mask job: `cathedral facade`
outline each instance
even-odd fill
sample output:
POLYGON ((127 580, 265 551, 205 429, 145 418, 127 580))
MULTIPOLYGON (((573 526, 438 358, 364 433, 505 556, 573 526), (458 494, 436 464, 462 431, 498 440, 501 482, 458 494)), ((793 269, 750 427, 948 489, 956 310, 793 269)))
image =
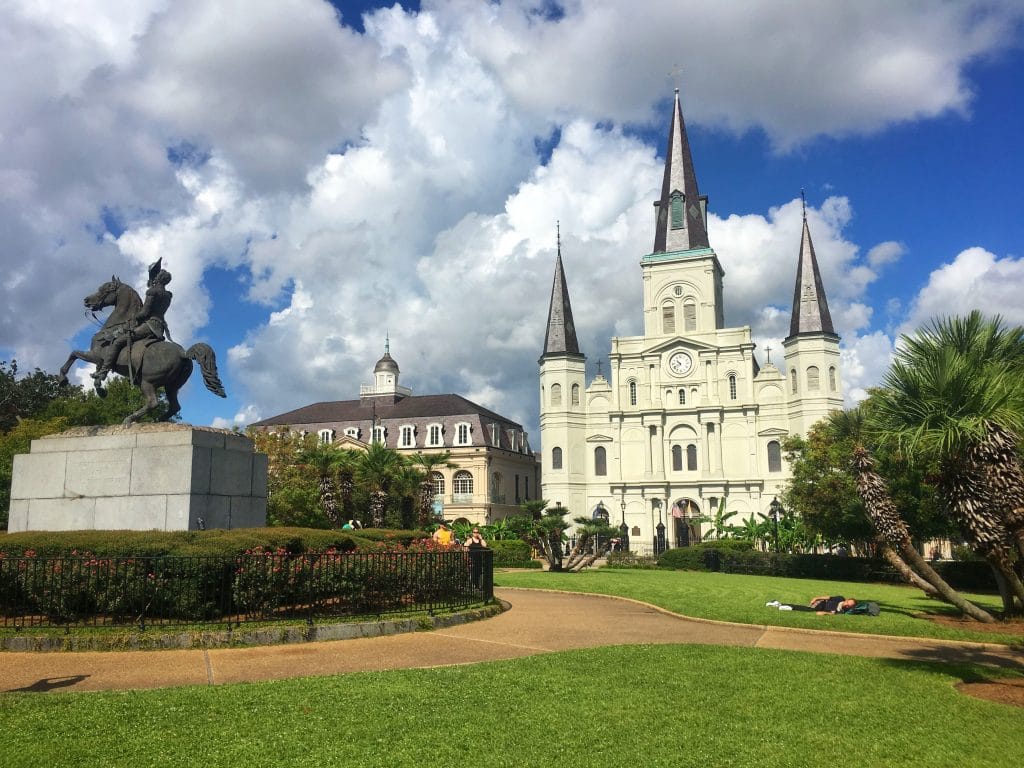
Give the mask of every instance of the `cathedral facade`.
POLYGON ((628 529, 630 548, 641 552, 699 542, 715 515, 737 512, 730 522, 770 513, 772 503, 790 476, 780 447, 787 434, 805 434, 814 422, 843 405, 839 349, 805 216, 798 255, 790 332, 783 344, 784 372, 770 362, 761 365, 756 358, 750 326, 725 327, 723 300, 723 269, 707 235, 707 198, 699 193, 677 89, 673 109, 660 199, 655 202, 654 250, 641 257, 643 336, 612 338, 607 378, 600 372, 587 384, 585 358, 578 344, 560 247, 557 256, 543 353, 540 359, 540 422, 542 449, 542 497, 576 515, 603 516, 628 529))

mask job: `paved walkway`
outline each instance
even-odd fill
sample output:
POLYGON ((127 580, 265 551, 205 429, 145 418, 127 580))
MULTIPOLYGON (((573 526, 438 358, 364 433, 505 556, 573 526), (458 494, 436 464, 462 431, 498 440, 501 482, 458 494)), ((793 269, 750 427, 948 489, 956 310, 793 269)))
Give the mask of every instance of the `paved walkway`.
POLYGON ((511 609, 493 618, 439 630, 373 638, 230 649, 112 652, 36 653, 0 652, 0 691, 33 691, 137 689, 190 685, 209 685, 305 676, 332 675, 358 671, 443 666, 514 658, 561 650, 623 644, 693 643, 782 649, 913 660, 974 662, 1024 670, 1024 651, 1001 645, 873 636, 693 620, 637 602, 601 596, 500 588, 495 595, 511 605, 511 609))

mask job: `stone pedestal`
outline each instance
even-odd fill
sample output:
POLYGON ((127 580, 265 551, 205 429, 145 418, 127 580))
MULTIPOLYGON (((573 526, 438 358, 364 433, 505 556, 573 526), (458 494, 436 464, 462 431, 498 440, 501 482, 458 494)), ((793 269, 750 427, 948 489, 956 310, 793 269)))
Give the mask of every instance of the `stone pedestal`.
POLYGON ((253 443, 245 436, 225 430, 174 423, 103 427, 81 427, 32 441, 30 453, 15 456, 8 531, 45 530, 192 530, 204 528, 260 527, 266 525, 267 456, 254 451, 253 443))

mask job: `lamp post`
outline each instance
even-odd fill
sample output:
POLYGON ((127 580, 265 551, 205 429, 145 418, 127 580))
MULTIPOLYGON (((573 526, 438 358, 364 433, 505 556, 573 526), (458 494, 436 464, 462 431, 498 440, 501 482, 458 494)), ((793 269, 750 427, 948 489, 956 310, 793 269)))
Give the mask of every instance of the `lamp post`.
POLYGON ((624 515, 625 515, 626 503, 623 497, 620 504, 622 516, 622 522, 620 526, 620 538, 622 550, 627 552, 629 549, 628 527, 625 522, 624 515))
POLYGON ((662 512, 661 505, 659 500, 654 500, 653 502, 658 509, 659 516, 659 521, 656 527, 655 546, 655 554, 660 555, 665 549, 665 526, 662 520, 662 512))
POLYGON ((770 512, 772 517, 774 528, 775 553, 779 553, 779 530, 778 525, 780 514, 782 511, 782 504, 778 501, 777 497, 773 497, 773 499, 769 506, 770 512))

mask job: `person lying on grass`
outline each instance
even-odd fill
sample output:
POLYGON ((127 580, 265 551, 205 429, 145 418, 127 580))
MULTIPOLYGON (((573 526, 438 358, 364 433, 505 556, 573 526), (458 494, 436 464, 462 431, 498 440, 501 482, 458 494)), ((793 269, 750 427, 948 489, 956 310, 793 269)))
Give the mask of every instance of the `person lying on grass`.
POLYGON ((800 605, 784 604, 777 601, 772 601, 766 604, 767 607, 774 607, 780 610, 814 612, 820 615, 825 615, 849 613, 857 604, 858 600, 848 599, 842 596, 820 596, 811 599, 808 606, 800 605))

